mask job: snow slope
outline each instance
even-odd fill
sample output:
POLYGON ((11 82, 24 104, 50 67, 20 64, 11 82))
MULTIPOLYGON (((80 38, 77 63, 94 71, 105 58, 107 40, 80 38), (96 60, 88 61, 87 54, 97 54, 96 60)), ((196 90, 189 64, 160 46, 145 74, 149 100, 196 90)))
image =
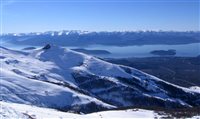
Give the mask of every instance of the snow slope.
POLYGON ((31 50, 25 52, 15 51, 1 47, 0 48, 1 53, 0 56, 1 61, 0 78, 1 78, 0 85, 0 93, 1 95, 0 100, 17 103, 33 105, 58 109, 64 111, 71 111, 76 112, 89 113, 113 108, 131 106, 155 106, 168 108, 187 107, 196 107, 200 106, 200 93, 195 91, 177 86, 163 81, 153 76, 147 74, 136 69, 124 66, 112 64, 88 55, 59 47, 51 45, 50 48, 42 48, 31 50))
POLYGON ((41 80, 40 79, 36 80, 37 79, 33 78, 38 76, 40 78, 41 73, 45 73, 49 74, 48 80, 52 79, 55 83, 56 79, 59 81, 59 76, 56 74, 51 73, 47 70, 45 69, 50 69, 55 67, 57 67, 51 64, 53 63, 44 63, 38 60, 34 60, 33 57, 29 57, 27 53, 24 53, 12 51, 1 47, 1 51, 3 55, 4 56, 0 56, 1 58, 1 66, 2 68, 0 69, 1 73, 0 77, 1 79, 0 84, 0 88, 1 100, 2 100, 19 103, 30 104, 39 106, 50 107, 60 109, 64 108, 66 109, 70 108, 70 109, 79 105, 86 105, 92 103, 103 108, 113 108, 114 106, 109 105, 93 97, 88 96, 76 91, 71 89, 67 87, 56 85, 52 83, 42 81, 44 77, 41 77, 41 80))
POLYGON ((165 117, 165 115, 159 115, 153 111, 141 109, 137 109, 133 110, 129 109, 130 110, 109 111, 106 111, 88 114, 87 115, 83 115, 70 113, 61 112, 53 109, 43 108, 32 106, 22 104, 8 103, 4 102, 0 102, 1 107, 0 114, 0 118, 3 119, 13 118, 18 119, 16 118, 25 119, 33 118, 40 119, 53 119, 70 118, 77 119, 81 118, 88 119, 92 118, 90 119, 111 118, 146 118, 165 117))
POLYGON ((200 87, 196 86, 192 86, 191 88, 190 86, 190 89, 196 92, 199 92, 200 94, 200 87))

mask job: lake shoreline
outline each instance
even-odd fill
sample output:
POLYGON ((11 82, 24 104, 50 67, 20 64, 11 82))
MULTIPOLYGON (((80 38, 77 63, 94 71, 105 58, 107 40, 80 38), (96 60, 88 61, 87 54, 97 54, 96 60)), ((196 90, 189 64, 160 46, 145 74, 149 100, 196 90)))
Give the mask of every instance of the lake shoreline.
MULTIPOLYGON (((152 45, 134 46, 129 46, 123 47, 113 46, 97 45, 93 45, 86 47, 71 47, 73 46, 68 47, 62 46, 62 47, 70 49, 76 49, 95 50, 101 50, 109 52, 110 53, 102 54, 103 53, 97 54, 90 54, 97 57, 106 58, 119 58, 138 57, 159 57, 150 53, 151 51, 156 50, 167 50, 172 49, 176 50, 176 55, 173 56, 192 57, 199 55, 200 55, 200 43, 191 43, 193 44, 177 45, 152 45)), ((6 44, 2 44, 2 46, 13 49, 17 50, 21 50, 27 47, 37 47, 35 48, 44 47, 42 46, 32 46, 24 45, 6 44)))

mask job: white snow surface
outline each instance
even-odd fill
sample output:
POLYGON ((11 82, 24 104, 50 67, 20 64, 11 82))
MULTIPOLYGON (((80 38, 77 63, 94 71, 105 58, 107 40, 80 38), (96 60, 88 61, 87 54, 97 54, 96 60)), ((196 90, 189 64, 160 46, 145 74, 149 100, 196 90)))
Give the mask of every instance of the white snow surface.
MULTIPOLYGON (((41 48, 24 52, 19 51, 15 51, 0 47, 0 63, 2 68, 0 68, 0 92, 1 96, 0 99, 5 101, 17 103, 29 104, 29 105, 33 104, 37 106, 48 107, 54 107, 61 108, 67 106, 89 104, 87 103, 93 102, 104 107, 110 108, 114 108, 115 106, 105 103, 97 99, 78 92, 69 88, 54 84, 51 82, 58 83, 67 82, 70 86, 77 87, 77 84, 71 74, 74 72, 81 72, 83 76, 88 74, 103 77, 107 77, 111 80, 117 84, 121 82, 116 81, 115 77, 120 77, 129 79, 133 78, 138 79, 142 86, 148 85, 145 88, 150 91, 156 91, 161 90, 154 82, 150 81, 146 84, 146 77, 156 80, 160 80, 160 79, 144 73, 140 71, 133 68, 128 68, 132 71, 129 73, 121 68, 122 66, 109 63, 91 56, 87 55, 67 49, 54 46, 49 49, 43 49, 41 48)), ((164 93, 162 94, 158 94, 158 98, 168 98, 164 93)), ((194 91, 190 89, 183 89, 186 91, 194 91)), ((129 103, 124 101, 124 103, 129 103)))
POLYGON ((150 118, 161 117, 161 115, 159 115, 153 111, 141 109, 137 109, 131 110, 133 109, 126 110, 110 111, 106 111, 88 114, 84 115, 85 114, 79 115, 81 114, 75 114, 67 112, 62 112, 52 109, 33 106, 23 104, 19 104, 3 102, 1 100, 0 105, 1 109, 0 110, 0 118, 3 119, 26 119, 34 118, 39 119, 57 119, 70 118, 77 119, 81 118, 88 119, 99 119, 103 118, 107 119, 114 118, 150 118))
POLYGON ((193 86, 189 88, 195 92, 199 92, 200 94, 200 87, 198 86, 193 86))
MULTIPOLYGON (((30 53, 19 52, 10 50, 0 47, 1 53, 1 64, 0 73, 0 77, 1 79, 0 84, 0 88, 1 100, 5 100, 11 102, 28 104, 32 104, 40 106, 49 107, 59 107, 61 108, 66 106, 86 104, 92 102, 94 102, 99 105, 102 105, 109 108, 113 108, 114 106, 104 103, 95 98, 76 92, 67 87, 65 87, 42 81, 46 80, 55 82, 64 81, 72 82, 72 86, 74 83, 71 76, 68 72, 70 72, 70 67, 77 64, 81 60, 81 57, 77 57, 72 53, 67 53, 67 56, 74 58, 68 62, 67 57, 63 57, 65 58, 67 63, 61 62, 62 57, 56 57, 52 54, 42 52, 46 52, 40 49, 30 53), (42 61, 45 56, 53 60, 59 60, 54 62, 46 61, 42 61), (39 57, 35 58, 33 57, 41 55, 40 60, 39 57), (60 68, 64 68, 67 70, 60 70, 60 68)), ((54 51, 59 53, 59 49, 54 51)))

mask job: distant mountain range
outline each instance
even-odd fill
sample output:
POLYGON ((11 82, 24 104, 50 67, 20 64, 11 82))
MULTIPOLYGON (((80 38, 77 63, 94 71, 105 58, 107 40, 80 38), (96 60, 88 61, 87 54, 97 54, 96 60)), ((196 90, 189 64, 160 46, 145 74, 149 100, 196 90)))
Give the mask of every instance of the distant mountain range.
POLYGON ((200 93, 194 89, 180 87, 164 81, 160 79, 136 69, 121 65, 112 64, 97 58, 71 50, 52 45, 48 45, 43 48, 39 48, 25 51, 17 51, 1 47, 0 46, 1 53, 0 55, 1 71, 0 75, 1 79, 0 86, 1 88, 0 93, 1 95, 0 100, 2 101, 32 105, 58 109, 64 111, 68 111, 82 113, 89 113, 104 110, 127 107, 158 107, 170 109, 171 108, 185 108, 200 107, 200 93))
POLYGON ((185 44, 196 43, 200 42, 200 32, 173 32, 169 31, 167 32, 162 31, 158 32, 152 31, 141 32, 143 31, 133 32, 128 32, 130 31, 124 32, 97 32, 79 31, 74 30, 70 31, 53 31, 37 33, 29 33, 9 34, 5 34, 1 36, 0 37, 2 40, 4 42, 21 45, 31 45, 42 46, 46 44, 47 43, 53 44, 61 46, 77 46, 98 45, 112 45, 119 46, 138 45, 159 44, 167 44, 171 45, 176 44, 185 44))

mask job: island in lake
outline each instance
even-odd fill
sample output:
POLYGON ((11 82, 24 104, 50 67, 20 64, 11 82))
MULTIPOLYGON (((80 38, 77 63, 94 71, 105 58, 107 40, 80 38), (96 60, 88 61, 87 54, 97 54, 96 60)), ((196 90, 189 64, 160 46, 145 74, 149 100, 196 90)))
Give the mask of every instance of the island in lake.
POLYGON ((25 48, 21 49, 23 50, 33 50, 37 48, 34 47, 27 47, 25 48))
POLYGON ((170 50, 154 50, 150 52, 150 53, 154 55, 165 56, 172 56, 176 55, 176 50, 172 49, 168 49, 170 50))

